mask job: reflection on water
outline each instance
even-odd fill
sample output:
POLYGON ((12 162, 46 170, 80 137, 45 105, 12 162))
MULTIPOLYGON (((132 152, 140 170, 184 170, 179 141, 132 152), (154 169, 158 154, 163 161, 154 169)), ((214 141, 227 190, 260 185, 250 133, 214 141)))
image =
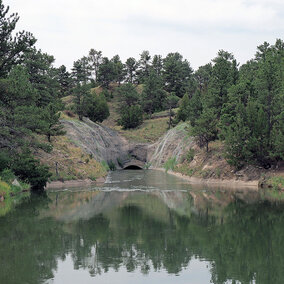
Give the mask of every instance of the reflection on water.
POLYGON ((0 283, 95 283, 181 283, 273 283, 284 283, 284 214, 282 205, 273 205, 265 201, 255 192, 247 193, 240 191, 227 191, 215 189, 200 189, 191 188, 182 180, 159 171, 119 171, 111 174, 102 188, 49 191, 47 197, 34 197, 0 220, 0 283))

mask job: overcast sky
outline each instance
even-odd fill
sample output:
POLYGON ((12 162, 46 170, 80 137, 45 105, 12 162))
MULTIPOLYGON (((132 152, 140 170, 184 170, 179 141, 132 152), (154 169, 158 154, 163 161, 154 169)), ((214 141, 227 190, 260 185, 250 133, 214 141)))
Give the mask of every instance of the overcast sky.
POLYGON ((144 50, 149 50, 151 55, 158 54, 165 56, 170 52, 180 52, 191 64, 194 69, 207 63, 214 58, 219 49, 223 49, 233 53, 239 62, 244 63, 253 57, 257 46, 266 41, 273 44, 276 38, 284 39, 284 0, 279 0, 3 0, 4 4, 10 6, 10 12, 19 12, 20 18, 18 29, 31 31, 38 40, 37 47, 50 54, 55 56, 57 66, 64 64, 70 69, 74 61, 87 54, 91 48, 102 51, 104 56, 111 57, 118 53, 123 61, 130 57, 139 58, 139 54, 144 50))

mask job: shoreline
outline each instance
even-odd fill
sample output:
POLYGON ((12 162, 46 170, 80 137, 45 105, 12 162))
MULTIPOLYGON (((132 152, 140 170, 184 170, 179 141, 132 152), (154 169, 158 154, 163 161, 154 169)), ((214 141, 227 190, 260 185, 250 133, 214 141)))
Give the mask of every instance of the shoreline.
MULTIPOLYGON (((176 176, 185 180, 189 182, 190 184, 195 185, 204 185, 212 187, 226 187, 231 189, 246 188, 250 190, 258 191, 259 189, 259 180, 248 181, 229 179, 230 180, 218 179, 205 179, 194 177, 187 176, 180 173, 170 170, 166 173, 176 176)), ((154 168, 152 169, 165 172, 167 171, 163 168, 154 168)))
POLYGON ((52 189, 75 188, 73 187, 83 187, 95 185, 100 185, 104 183, 105 182, 105 178, 103 177, 101 177, 94 181, 90 179, 85 179, 81 180, 81 179, 76 180, 58 181, 54 181, 47 183, 46 187, 44 188, 45 190, 52 189))

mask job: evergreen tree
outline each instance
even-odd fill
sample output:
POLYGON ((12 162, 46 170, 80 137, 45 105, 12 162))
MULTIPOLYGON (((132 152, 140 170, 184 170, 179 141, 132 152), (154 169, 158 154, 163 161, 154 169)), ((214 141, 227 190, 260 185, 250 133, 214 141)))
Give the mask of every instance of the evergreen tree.
POLYGON ((131 57, 127 59, 125 64, 126 72, 126 81, 130 83, 134 83, 136 76, 136 72, 138 64, 137 64, 136 60, 132 57, 131 57))
POLYGON ((202 147, 206 146, 206 152, 210 151, 209 150, 208 146, 209 142, 214 140, 216 139, 217 131, 216 125, 217 125, 216 121, 217 119, 216 114, 213 109, 208 108, 204 108, 200 116, 195 122, 194 126, 192 126, 191 134, 197 138, 198 143, 200 147, 202 147))
POLYGON ((185 121, 189 119, 189 112, 190 112, 189 108, 190 104, 190 100, 188 94, 186 93, 183 97, 180 102, 179 107, 177 114, 177 120, 180 121, 185 121))
POLYGON ((162 76, 163 64, 163 59, 161 55, 154 55, 152 62, 152 68, 156 73, 158 77, 161 77, 162 76))
POLYGON ((163 105, 163 101, 164 103, 166 97, 166 93, 163 89, 163 83, 161 77, 158 76, 155 71, 151 70, 149 74, 149 76, 145 81, 145 83, 142 94, 142 103, 143 111, 150 115, 155 112, 163 110, 164 106, 163 105))
POLYGON ((54 103, 50 103, 49 105, 41 110, 40 120, 42 125, 41 133, 45 135, 46 135, 47 138, 49 143, 51 143, 51 137, 54 136, 60 136, 65 134, 64 128, 62 124, 61 125, 59 120, 60 116, 60 112, 59 114, 60 107, 54 103))
POLYGON ((59 96, 59 89, 60 87, 56 79, 56 73, 53 67, 53 64, 55 60, 54 57, 34 48, 25 54, 25 58, 24 65, 29 75, 29 79, 33 86, 37 90, 39 97, 38 102, 38 106, 47 106, 51 102, 55 101, 59 96))
POLYGON ((191 78, 193 71, 188 61, 183 59, 182 55, 178 53, 169 53, 164 60, 163 65, 163 75, 165 83, 165 90, 169 93, 174 92, 179 98, 183 97, 185 93, 189 91, 190 87, 191 78))
POLYGON ((99 67, 98 74, 98 81, 104 88, 109 89, 109 84, 115 80, 116 72, 115 66, 114 62, 110 61, 107 57, 103 57, 105 58, 102 58, 102 62, 99 67))
POLYGON ((138 105, 133 105, 121 109, 120 111, 120 115, 119 124, 122 125, 124 129, 136 128, 137 127, 142 124, 143 120, 143 112, 140 106, 138 105))
POLYGON ((125 71, 124 66, 120 59, 119 55, 115 55, 111 60, 111 61, 114 65, 114 80, 120 85, 123 80, 124 80, 125 76, 125 71))
POLYGON ((26 52, 35 44, 36 40, 31 33, 23 31, 17 33, 13 36, 19 17, 17 13, 9 14, 9 7, 5 7, 2 0, 0 0, 0 78, 7 76, 12 67, 23 62, 24 57, 24 53, 26 52))
POLYGON ((74 83, 72 79, 71 74, 69 73, 64 65, 62 65, 57 69, 55 70, 56 74, 55 77, 59 85, 59 98, 61 98, 70 95, 71 92, 73 87, 74 83))
POLYGON ((98 75, 99 67, 102 62, 102 53, 103 52, 92 49, 89 51, 89 55, 88 58, 91 68, 92 71, 94 71, 95 80, 94 80, 97 84, 98 79, 98 75))
POLYGON ((140 55, 140 59, 138 63, 137 78, 138 84, 144 83, 148 77, 149 76, 150 68, 150 63, 151 57, 149 51, 143 51, 140 55))
POLYGON ((91 76, 92 66, 90 65, 88 57, 85 57, 85 56, 80 59, 74 62, 73 64, 72 73, 73 77, 77 83, 78 84, 86 84, 91 80, 91 76))
POLYGON ((94 122, 101 122, 106 119, 110 115, 108 106, 105 98, 103 94, 99 94, 89 92, 88 94, 87 92, 83 98, 83 109, 84 115, 94 122))

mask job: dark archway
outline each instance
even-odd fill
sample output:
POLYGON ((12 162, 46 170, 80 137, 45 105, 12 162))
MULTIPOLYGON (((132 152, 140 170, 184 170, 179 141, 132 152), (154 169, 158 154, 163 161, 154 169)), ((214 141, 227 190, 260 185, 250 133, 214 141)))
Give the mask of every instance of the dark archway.
POLYGON ((125 166, 124 170, 142 170, 142 168, 136 165, 130 165, 126 167, 125 166))

